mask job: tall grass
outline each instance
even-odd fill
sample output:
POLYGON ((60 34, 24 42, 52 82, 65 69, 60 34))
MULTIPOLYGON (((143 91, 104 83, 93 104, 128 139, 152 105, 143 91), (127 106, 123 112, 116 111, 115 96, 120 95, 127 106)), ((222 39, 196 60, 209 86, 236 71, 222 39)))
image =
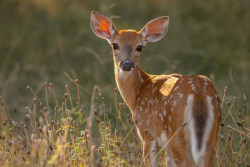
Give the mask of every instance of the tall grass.
MULTIPOLYGON (((79 88, 81 87, 79 80, 75 80, 75 86, 70 87, 66 84, 64 90, 65 94, 57 95, 53 83, 44 83, 44 97, 38 97, 29 85, 27 89, 34 98, 32 101, 32 107, 26 107, 26 116, 25 120, 17 121, 10 119, 8 115, 8 110, 4 102, 4 97, 0 98, 1 107, 0 128, 0 166, 8 166, 143 166, 141 155, 141 144, 136 134, 135 126, 131 118, 131 115, 125 104, 121 102, 117 99, 118 93, 116 88, 113 90, 114 98, 113 100, 115 104, 114 111, 106 106, 106 98, 101 96, 101 88, 94 86, 90 97, 89 110, 80 98, 79 88)), ((222 107, 223 115, 214 158, 214 166, 249 166, 249 140, 250 136, 248 107, 246 95, 236 98, 230 98, 225 88, 222 100, 222 107)), ((165 152, 160 152, 158 157, 159 161, 159 166, 165 166, 165 152)))

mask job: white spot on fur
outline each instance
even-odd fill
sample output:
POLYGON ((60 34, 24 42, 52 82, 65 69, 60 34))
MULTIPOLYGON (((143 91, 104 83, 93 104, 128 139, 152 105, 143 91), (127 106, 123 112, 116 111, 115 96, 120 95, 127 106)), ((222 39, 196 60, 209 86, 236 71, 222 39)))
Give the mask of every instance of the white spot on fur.
POLYGON ((140 111, 142 111, 142 106, 139 107, 140 111))
POLYGON ((166 110, 163 111, 164 116, 166 116, 166 110))
POLYGON ((160 146, 162 147, 166 144, 167 140, 167 136, 166 136, 165 132, 162 132, 161 136, 158 138, 157 139, 160 146))
POLYGON ((195 85, 193 84, 192 83, 191 87, 193 91, 196 91, 195 85))
POLYGON ((158 98, 156 97, 155 96, 154 103, 158 103, 158 98))
POLYGON ((179 92, 177 93, 180 99, 181 98, 183 97, 183 94, 179 92))
POLYGON ((173 101, 173 106, 176 106, 177 102, 175 101, 173 101))
POLYGON ((153 95, 156 91, 158 89, 156 88, 158 87, 153 87, 152 90, 153 95))
POLYGON ((173 97, 172 93, 169 98, 170 99, 174 98, 173 97))
POLYGON ((172 118, 171 119, 171 115, 168 116, 168 121, 171 122, 172 118))
POLYGON ((206 85, 203 85, 203 89, 206 94, 207 90, 206 85))
POLYGON ((172 131, 173 130, 169 127, 171 126, 168 126, 168 130, 170 134, 172 131))
POLYGON ((140 101, 140 97, 138 97, 137 100, 138 103, 140 101))
POLYGON ((149 104, 153 105, 153 100, 152 97, 149 101, 149 104))
POLYGON ((163 102, 166 98, 166 96, 162 95, 162 100, 163 102))
POLYGON ((164 101, 164 105, 167 105, 167 101, 164 101))
POLYGON ((187 82, 190 84, 194 83, 193 82, 192 80, 187 82))
POLYGON ((175 91, 180 87, 178 86, 176 86, 174 90, 175 91))
POLYGON ((163 123, 164 121, 163 117, 161 113, 159 113, 159 116, 161 119, 163 123))
POLYGON ((141 77, 141 73, 138 69, 138 75, 141 82, 142 84, 144 81, 145 80, 141 77))
POLYGON ((146 123, 148 127, 150 124, 150 120, 147 120, 146 123))
POLYGON ((156 110, 155 113, 158 114, 158 110, 156 110))

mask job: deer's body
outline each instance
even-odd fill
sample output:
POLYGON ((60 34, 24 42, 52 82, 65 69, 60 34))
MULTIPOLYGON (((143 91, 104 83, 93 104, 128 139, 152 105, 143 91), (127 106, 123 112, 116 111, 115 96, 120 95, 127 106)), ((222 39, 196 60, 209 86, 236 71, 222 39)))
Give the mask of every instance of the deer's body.
POLYGON ((158 40, 165 35, 168 22, 168 18, 164 17, 156 19, 150 22, 139 32, 132 30, 123 30, 118 32, 111 21, 100 13, 93 12, 91 23, 93 31, 100 37, 108 40, 113 46, 115 76, 117 85, 122 96, 132 113, 134 122, 143 145, 143 155, 145 166, 157 166, 157 153, 161 148, 167 151, 167 166, 213 166, 213 156, 216 143, 219 126, 221 110, 220 107, 220 101, 213 85, 209 79, 204 76, 182 76, 178 74, 164 75, 151 75, 144 72, 139 65, 139 61, 141 49, 140 45, 145 46, 147 42, 153 42, 158 40))

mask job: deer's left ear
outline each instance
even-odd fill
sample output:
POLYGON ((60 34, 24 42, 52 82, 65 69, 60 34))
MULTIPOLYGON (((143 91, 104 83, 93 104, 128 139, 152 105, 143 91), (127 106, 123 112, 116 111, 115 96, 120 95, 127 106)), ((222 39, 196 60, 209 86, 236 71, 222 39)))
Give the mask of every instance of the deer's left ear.
POLYGON ((163 38, 167 31, 169 22, 169 18, 168 16, 164 16, 162 17, 157 18, 153 20, 152 20, 145 25, 140 31, 141 35, 143 36, 143 40, 146 42, 154 42, 158 41, 163 38))
POLYGON ((92 11, 91 14, 91 27, 93 31, 98 37, 108 40, 110 40, 113 34, 117 31, 111 20, 107 17, 100 13, 95 11, 92 11))

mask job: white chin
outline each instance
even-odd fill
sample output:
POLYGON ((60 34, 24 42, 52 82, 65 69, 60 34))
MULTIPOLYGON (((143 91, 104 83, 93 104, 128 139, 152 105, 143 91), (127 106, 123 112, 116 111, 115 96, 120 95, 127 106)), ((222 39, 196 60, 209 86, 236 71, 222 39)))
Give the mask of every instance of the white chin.
POLYGON ((129 71, 125 71, 120 68, 119 69, 119 74, 118 72, 119 78, 126 78, 130 76, 134 68, 130 68, 132 69, 129 71))

